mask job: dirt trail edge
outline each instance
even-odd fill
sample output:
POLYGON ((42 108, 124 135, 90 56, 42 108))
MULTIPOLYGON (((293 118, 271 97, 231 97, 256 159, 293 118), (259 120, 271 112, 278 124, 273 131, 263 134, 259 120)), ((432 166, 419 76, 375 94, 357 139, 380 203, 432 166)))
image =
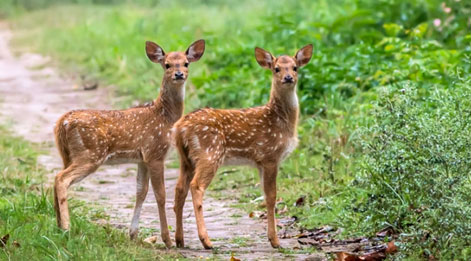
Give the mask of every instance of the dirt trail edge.
MULTIPOLYGON (((61 169, 62 163, 54 145, 53 128, 56 120, 64 113, 70 110, 82 108, 95 109, 111 109, 111 93, 105 88, 89 91, 74 87, 74 81, 58 75, 56 71, 48 66, 50 59, 37 54, 25 53, 15 58, 8 46, 12 34, 5 24, 0 24, 0 119, 2 124, 7 124, 14 132, 30 141, 39 143, 49 153, 39 156, 39 162, 51 172, 48 186, 52 184, 54 175, 61 169)), ((205 196, 205 220, 209 234, 216 248, 214 251, 204 250, 199 241, 191 201, 191 195, 189 195, 184 209, 185 241, 187 248, 178 251, 187 258, 212 258, 229 260, 233 251, 235 257, 244 260, 303 260, 309 256, 315 260, 321 260, 322 254, 303 254, 290 249, 299 246, 295 239, 281 239, 282 246, 290 250, 279 251, 271 248, 266 236, 266 223, 260 220, 249 218, 247 213, 230 207, 233 202, 215 200, 209 196, 205 196)), ((86 201, 104 208, 110 217, 108 223, 128 229, 130 223, 135 199, 136 165, 102 166, 99 170, 71 188, 69 197, 86 201)), ((141 215, 140 228, 157 230, 154 234, 158 235, 158 212, 153 193, 149 190, 141 215)), ((166 181, 167 203, 166 203, 168 222, 174 233, 175 221, 173 209, 174 189, 179 170, 167 168, 165 173, 166 181)), ((161 243, 160 236, 156 243, 161 243)))

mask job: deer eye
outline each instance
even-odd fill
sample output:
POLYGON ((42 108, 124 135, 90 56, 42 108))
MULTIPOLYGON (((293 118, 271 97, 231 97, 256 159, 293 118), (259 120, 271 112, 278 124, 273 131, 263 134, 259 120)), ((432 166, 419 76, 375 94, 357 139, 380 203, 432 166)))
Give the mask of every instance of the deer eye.
POLYGON ((190 66, 189 65, 189 63, 187 62, 183 65, 186 67, 190 66))
POLYGON ((170 68, 170 65, 169 64, 165 64, 165 68, 168 69, 170 68))
POLYGON ((297 71, 297 67, 295 65, 293 68, 294 71, 297 71))
POLYGON ((281 71, 280 70, 277 66, 275 69, 276 74, 277 73, 281 71))

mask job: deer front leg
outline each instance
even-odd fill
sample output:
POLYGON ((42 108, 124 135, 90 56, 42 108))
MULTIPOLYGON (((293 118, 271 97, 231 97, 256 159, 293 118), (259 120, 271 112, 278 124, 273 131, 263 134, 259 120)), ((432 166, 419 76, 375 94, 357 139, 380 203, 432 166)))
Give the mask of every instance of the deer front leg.
POLYGON ((190 184, 190 186, 195 214, 199 238, 203 245, 205 249, 210 249, 213 247, 208 235, 205 225, 203 213, 203 198, 205 190, 209 185, 217 169, 218 168, 213 166, 209 163, 205 164, 199 164, 195 169, 195 175, 193 179, 190 184))
POLYGON ((280 245, 278 237, 276 231, 275 212, 276 196, 276 179, 278 168, 276 165, 271 164, 267 166, 264 166, 263 171, 263 187, 265 195, 267 210, 268 230, 267 232, 269 240, 273 248, 277 248, 281 246, 280 245))
POLYGON ((144 202, 148 192, 149 182, 149 177, 146 165, 142 163, 138 163, 137 181, 136 202, 134 210, 133 216, 129 233, 131 239, 136 239, 138 234, 139 228, 139 221, 140 215, 142 208, 143 202, 144 202))
POLYGON ((147 166, 152 184, 153 189, 155 197, 157 202, 160 220, 161 234, 162 239, 164 242, 167 248, 169 248, 172 246, 172 242, 170 238, 167 222, 165 206, 166 200, 166 193, 164 179, 164 164, 163 160, 158 160, 160 161, 155 161, 148 164, 147 166))
POLYGON ((259 205, 259 207, 266 207, 266 199, 265 194, 263 190, 263 167, 261 166, 257 166, 260 182, 260 186, 262 189, 263 194, 262 197, 263 195, 263 200, 259 205))

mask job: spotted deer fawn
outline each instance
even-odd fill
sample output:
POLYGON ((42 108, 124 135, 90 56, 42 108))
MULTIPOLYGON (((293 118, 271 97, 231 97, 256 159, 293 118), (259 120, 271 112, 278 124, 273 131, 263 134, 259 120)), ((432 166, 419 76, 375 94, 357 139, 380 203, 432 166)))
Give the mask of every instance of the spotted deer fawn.
POLYGON ((152 62, 161 64, 165 71, 163 77, 159 97, 149 105, 122 110, 77 110, 66 113, 57 122, 54 130, 57 147, 63 160, 64 169, 56 175, 54 187, 55 207, 58 226, 63 229, 69 229, 69 214, 67 200, 67 190, 69 186, 80 181, 93 172, 102 164, 138 163, 136 202, 130 230, 131 239, 138 235, 138 225, 141 208, 147 194, 150 178, 158 206, 162 238, 168 248, 172 245, 168 230, 165 207, 164 160, 170 144, 170 133, 173 125, 183 114, 184 84, 188 76, 188 69, 189 63, 198 61, 204 53, 205 47, 205 40, 197 40, 184 52, 171 52, 166 55, 161 47, 152 42, 146 42, 146 52, 148 57, 152 62))
POLYGON ((203 215, 203 195, 220 165, 251 165, 258 168, 263 186, 266 201, 268 222, 268 237, 272 247, 276 248, 280 246, 275 226, 276 178, 279 164, 297 145, 298 99, 296 93, 297 69, 310 61, 312 54, 313 45, 307 45, 298 51, 294 57, 284 55, 277 58, 273 57, 270 53, 260 48, 255 48, 255 57, 260 66, 273 72, 270 99, 266 105, 254 108, 225 110, 208 108, 195 111, 181 118, 174 126, 175 143, 180 156, 180 174, 176 188, 174 211, 177 219, 175 240, 178 247, 184 247, 182 215, 184 203, 189 189, 191 190, 199 238, 206 249, 212 248, 205 225, 203 215))

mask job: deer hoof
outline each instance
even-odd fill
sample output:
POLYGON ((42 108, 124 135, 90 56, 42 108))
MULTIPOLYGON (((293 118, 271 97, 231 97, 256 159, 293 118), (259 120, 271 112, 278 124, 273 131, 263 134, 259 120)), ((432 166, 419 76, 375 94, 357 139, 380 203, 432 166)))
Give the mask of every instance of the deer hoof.
POLYGON ((204 248, 207 249, 212 249, 213 247, 212 243, 210 242, 209 238, 205 238, 207 239, 200 239, 202 243, 204 248))
POLYGON ((129 232, 130 239, 132 240, 136 240, 138 235, 138 229, 131 229, 129 232))
POLYGON ((164 239, 164 242, 166 246, 167 249, 168 247, 168 249, 172 247, 172 241, 169 239, 164 239))
POLYGON ((280 248, 280 244, 278 238, 274 238, 276 239, 270 239, 271 246, 274 248, 280 248))
POLYGON ((177 248, 184 248, 184 240, 182 239, 176 239, 176 244, 177 248))

